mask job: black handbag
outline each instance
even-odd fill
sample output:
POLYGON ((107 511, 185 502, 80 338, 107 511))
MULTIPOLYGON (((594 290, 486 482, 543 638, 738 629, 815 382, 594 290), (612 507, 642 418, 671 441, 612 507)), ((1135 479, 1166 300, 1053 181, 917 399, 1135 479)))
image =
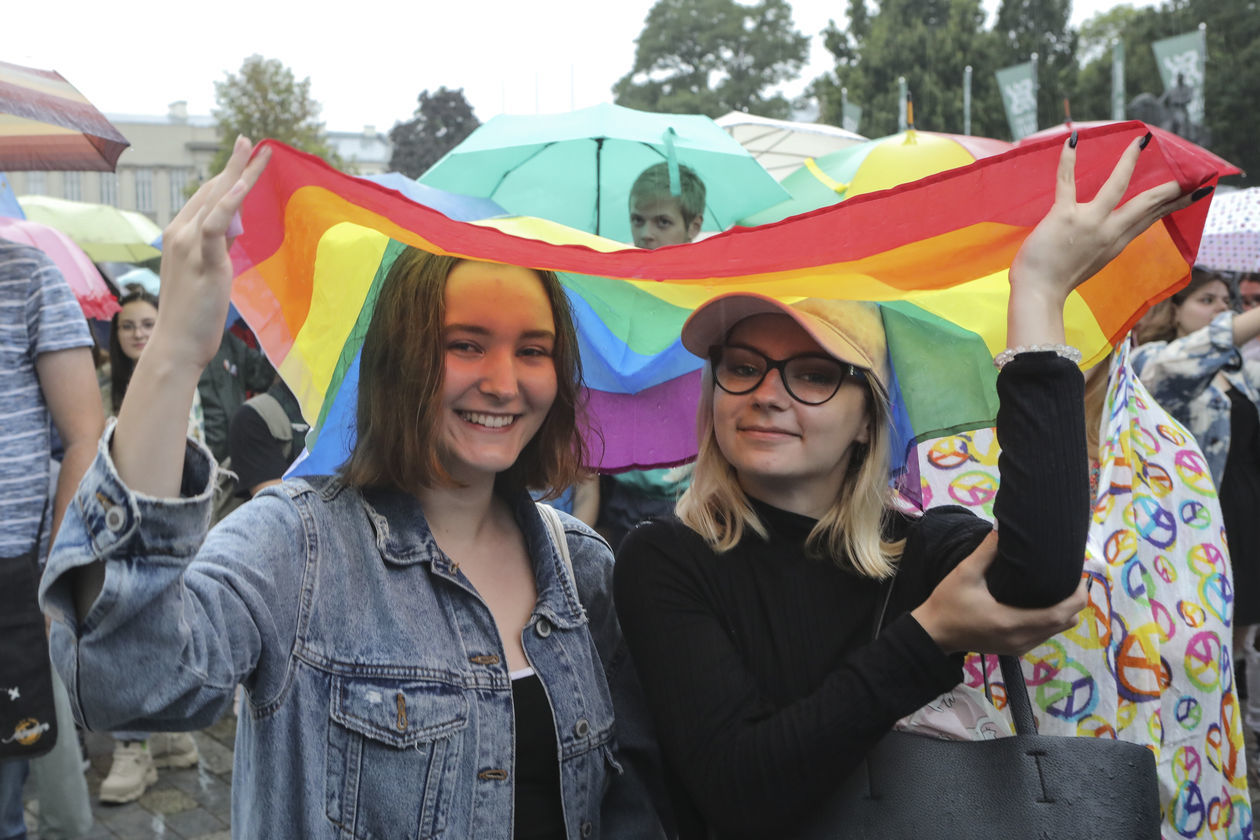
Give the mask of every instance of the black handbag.
MULTIPOLYGON (((1018 657, 999 657, 1016 735, 987 741, 949 741, 894 730, 885 735, 797 836, 804 840, 954 840, 987 837, 1009 840, 1082 840, 1096 837, 1111 840, 1160 840, 1161 816, 1155 757, 1149 749, 1137 744, 1105 738, 1039 736, 1018 657)), ((882 609, 876 627, 882 624, 882 609)))
POLYGON ((39 550, 45 518, 42 514, 34 546, 28 553, 16 557, 0 558, 0 760, 34 758, 49 752, 56 743, 57 733, 51 676, 51 665, 43 615, 38 608, 39 550))

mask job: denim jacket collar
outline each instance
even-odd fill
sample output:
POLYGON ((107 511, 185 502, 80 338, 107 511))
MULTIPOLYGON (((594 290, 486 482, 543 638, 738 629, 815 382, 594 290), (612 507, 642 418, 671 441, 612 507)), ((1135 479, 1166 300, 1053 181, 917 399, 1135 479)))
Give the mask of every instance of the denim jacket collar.
MULTIPOLYGON (((433 573, 455 579, 456 568, 433 538, 419 500, 413 495, 393 490, 377 488, 361 492, 362 504, 376 534, 377 549, 386 563, 403 567, 429 561, 433 573)), ((511 496, 508 501, 522 530, 533 567, 538 595, 535 611, 559 627, 576 627, 587 621, 572 578, 529 494, 522 491, 511 496)), ((335 479, 319 491, 329 500, 346 487, 335 479)))

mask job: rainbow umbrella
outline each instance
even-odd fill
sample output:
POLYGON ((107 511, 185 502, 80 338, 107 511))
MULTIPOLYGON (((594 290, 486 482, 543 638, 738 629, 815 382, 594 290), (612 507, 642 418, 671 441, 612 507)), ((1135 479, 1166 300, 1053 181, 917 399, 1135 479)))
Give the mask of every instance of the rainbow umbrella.
POLYGON ((29 219, 54 227, 68 235, 93 261, 138 263, 159 256, 161 252, 153 243, 161 239, 162 231, 156 223, 143 214, 110 206, 38 195, 28 195, 17 198, 29 219))
POLYGON ((1010 150, 1014 144, 990 138, 922 131, 911 128, 900 133, 850 146, 815 159, 810 159, 781 181, 791 198, 746 217, 739 224, 750 226, 771 223, 864 194, 890 188, 1010 150))
POLYGON ((130 144, 104 116, 59 74, 53 71, 35 69, 0 61, 0 170, 84 170, 113 171, 119 156, 130 144))
POLYGON ((56 229, 30 220, 0 217, 0 238, 33 246, 44 252, 60 270, 78 301, 86 317, 101 320, 109 319, 119 307, 105 280, 91 260, 67 235, 56 229))
MULTIPOLYGON (((268 140, 273 159, 242 207, 243 234, 233 242, 233 301, 300 402, 317 444, 356 358, 381 282, 404 244, 461 257, 556 270, 573 301, 593 422, 603 438, 591 437, 597 466, 605 471, 677 464, 695 455, 694 424, 700 362, 680 347, 679 328, 693 308, 728 290, 751 290, 787 301, 812 296, 879 301, 885 316, 902 434, 911 439, 938 437, 952 430, 993 425, 995 410, 993 355, 1005 346, 1006 271, 1024 238, 1052 205, 1060 142, 1034 145, 774 224, 728 232, 685 247, 656 250, 600 250, 552 225, 526 236, 459 222, 332 169, 318 159, 268 140)), ((1202 200, 1155 225, 1072 295, 1067 307, 1068 340, 1083 350, 1086 366, 1097 362, 1149 306, 1186 281, 1210 202, 1202 200)), ((1214 155, 1155 140, 1141 155, 1128 195, 1174 179, 1188 191, 1233 169, 1214 155)), ((1099 188, 1130 141, 1146 132, 1145 124, 1134 122, 1091 130, 1078 146, 1079 194, 1086 199, 1099 188)))

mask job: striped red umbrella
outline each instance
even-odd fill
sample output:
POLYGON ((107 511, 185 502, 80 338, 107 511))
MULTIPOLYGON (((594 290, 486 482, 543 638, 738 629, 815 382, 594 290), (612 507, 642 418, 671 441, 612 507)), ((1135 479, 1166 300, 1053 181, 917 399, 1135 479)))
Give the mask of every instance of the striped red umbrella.
POLYGON ((80 170, 113 171, 119 156, 130 144, 95 106, 59 74, 53 71, 35 69, 0 61, 0 170, 24 171, 37 170, 80 170))

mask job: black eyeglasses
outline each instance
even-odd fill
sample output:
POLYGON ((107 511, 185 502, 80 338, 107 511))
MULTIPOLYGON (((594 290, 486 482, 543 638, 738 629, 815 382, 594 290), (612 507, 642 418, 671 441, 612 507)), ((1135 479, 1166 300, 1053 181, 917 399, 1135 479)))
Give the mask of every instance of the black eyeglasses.
POLYGON ((757 350, 740 345, 712 346, 710 353, 716 384, 723 390, 733 395, 747 394, 759 387, 770 370, 777 370, 788 394, 798 402, 808 405, 819 405, 828 401, 838 392, 846 377, 862 380, 866 377, 864 371, 853 364, 842 362, 823 354, 807 353, 780 360, 772 359, 757 350))

